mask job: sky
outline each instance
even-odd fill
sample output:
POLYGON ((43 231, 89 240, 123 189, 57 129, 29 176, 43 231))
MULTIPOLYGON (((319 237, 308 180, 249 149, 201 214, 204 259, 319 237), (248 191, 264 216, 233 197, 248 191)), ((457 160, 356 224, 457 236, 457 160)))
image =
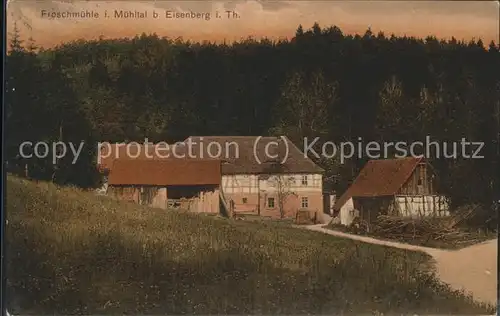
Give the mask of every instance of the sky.
POLYGON ((46 48, 77 39, 86 39, 131 37, 143 33, 155 33, 161 36, 196 41, 225 41, 229 42, 247 37, 276 39, 292 37, 300 23, 307 30, 317 21, 321 27, 336 25, 346 34, 363 34, 369 26, 374 34, 382 30, 385 34, 405 35, 425 38, 430 35, 447 39, 453 36, 459 40, 482 39, 486 44, 493 40, 498 44, 499 32, 499 3, 495 1, 263 1, 246 1, 242 0, 228 1, 145 1, 141 2, 128 0, 116 1, 74 1, 70 0, 56 1, 8 0, 7 9, 7 31, 11 34, 15 23, 17 25, 23 38, 33 37, 38 46, 46 48), (46 13, 83 12, 99 13, 99 17, 67 18, 49 18, 46 13), (181 13, 212 14, 210 19, 183 18, 179 19, 166 18, 166 11, 181 13), (130 17, 114 17, 115 10, 147 12, 148 18, 130 17), (227 10, 237 13, 228 17, 227 10), (153 11, 159 14, 157 18, 152 17, 153 11))

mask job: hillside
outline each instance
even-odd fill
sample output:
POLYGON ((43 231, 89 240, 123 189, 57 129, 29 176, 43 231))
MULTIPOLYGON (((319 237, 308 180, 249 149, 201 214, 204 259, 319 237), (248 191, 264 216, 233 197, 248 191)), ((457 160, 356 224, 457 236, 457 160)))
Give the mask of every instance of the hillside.
POLYGON ((8 289, 7 298, 9 311, 14 314, 176 314, 303 313, 356 314, 378 312, 386 313, 483 314, 494 311, 475 304, 469 299, 437 283, 434 277, 420 272, 429 259, 427 255, 359 243, 277 224, 236 222, 208 216, 152 209, 129 203, 123 203, 71 188, 65 188, 42 182, 35 183, 9 176, 7 180, 7 224, 6 228, 8 289))

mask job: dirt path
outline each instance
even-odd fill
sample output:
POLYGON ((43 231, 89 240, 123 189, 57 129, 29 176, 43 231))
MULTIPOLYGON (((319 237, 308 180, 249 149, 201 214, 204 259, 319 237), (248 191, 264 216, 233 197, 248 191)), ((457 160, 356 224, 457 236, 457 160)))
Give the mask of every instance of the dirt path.
POLYGON ((436 262, 436 271, 438 276, 442 282, 449 284, 452 288, 462 290, 469 293, 478 301, 497 305, 497 249, 498 239, 496 239, 462 249, 458 250, 443 250, 412 245, 350 234, 323 228, 324 224, 316 225, 302 226, 303 228, 345 238, 351 239, 373 244, 383 245, 396 248, 425 252, 432 256, 436 262))

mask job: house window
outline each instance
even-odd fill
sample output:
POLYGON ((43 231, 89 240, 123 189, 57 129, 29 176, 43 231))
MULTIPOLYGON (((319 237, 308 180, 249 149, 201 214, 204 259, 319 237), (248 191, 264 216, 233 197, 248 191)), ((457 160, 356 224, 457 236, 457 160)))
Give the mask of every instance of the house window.
POLYGON ((417 185, 421 186, 419 185, 422 185, 422 181, 423 183, 422 178, 419 178, 417 184, 417 185))
POLYGON ((275 202, 274 198, 268 198, 267 201, 267 207, 270 208, 274 208, 275 206, 275 202))
POLYGON ((245 197, 243 198, 242 199, 242 203, 245 204, 247 203, 247 198, 245 197))
POLYGON ((308 184, 308 177, 309 176, 305 175, 303 177, 302 175, 302 180, 301 182, 303 186, 307 186, 308 184))
POLYGON ((302 197, 301 200, 301 207, 303 208, 307 208, 309 207, 308 202, 308 198, 306 197, 302 197))

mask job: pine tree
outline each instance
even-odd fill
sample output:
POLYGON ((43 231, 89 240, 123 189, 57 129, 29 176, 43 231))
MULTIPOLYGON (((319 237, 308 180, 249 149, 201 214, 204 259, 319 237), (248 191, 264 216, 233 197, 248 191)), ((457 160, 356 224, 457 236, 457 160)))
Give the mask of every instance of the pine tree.
POLYGON ((27 50, 29 53, 34 54, 37 52, 38 48, 35 43, 35 41, 31 35, 28 39, 28 43, 27 50))
POLYGON ((297 29, 296 32, 296 37, 299 37, 303 35, 304 33, 303 26, 300 24, 297 29))
POLYGON ((10 52, 11 54, 20 53, 24 52, 25 50, 23 46, 23 42, 21 39, 20 35, 20 31, 17 24, 17 20, 16 22, 15 20, 12 33, 9 34, 11 37, 9 44, 10 52))
POLYGON ((312 31, 314 35, 321 35, 322 31, 321 28, 317 22, 315 22, 312 28, 312 31))
POLYGON ((493 52, 498 52, 499 50, 498 46, 496 45, 494 41, 491 41, 489 45, 489 52, 495 53, 493 52))

